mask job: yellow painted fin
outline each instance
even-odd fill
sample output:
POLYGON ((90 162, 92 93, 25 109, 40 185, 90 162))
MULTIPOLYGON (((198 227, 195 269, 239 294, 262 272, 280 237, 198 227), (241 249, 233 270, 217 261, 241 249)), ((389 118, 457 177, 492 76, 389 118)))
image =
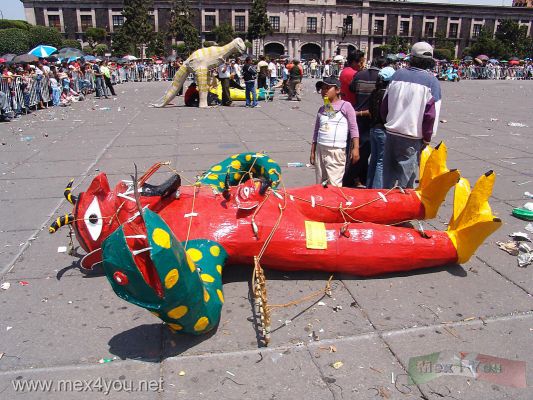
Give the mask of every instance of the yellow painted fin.
POLYGON ((454 191, 453 214, 451 218, 448 226, 451 231, 457 227, 457 223, 456 219, 460 216, 464 208, 471 193, 471 187, 469 181, 465 178, 461 177, 459 181, 456 185, 454 191))
POLYGON ((425 218, 430 219, 435 217, 448 192, 460 179, 460 173, 457 169, 449 170, 446 165, 447 151, 446 145, 442 142, 433 149, 428 146, 422 151, 420 161, 420 178, 419 185, 416 190, 425 208, 425 218))
POLYGON ((490 171, 479 178, 467 199, 463 198, 469 187, 464 183, 458 187, 459 193, 456 193, 456 198, 461 203, 456 206, 454 204, 454 214, 450 222, 447 232, 457 251, 458 257, 458 263, 464 263, 468 261, 477 249, 484 241, 488 237, 502 225, 502 221, 493 215, 489 202, 495 180, 495 175, 493 171, 490 171), (461 212, 457 216, 456 212, 461 212))

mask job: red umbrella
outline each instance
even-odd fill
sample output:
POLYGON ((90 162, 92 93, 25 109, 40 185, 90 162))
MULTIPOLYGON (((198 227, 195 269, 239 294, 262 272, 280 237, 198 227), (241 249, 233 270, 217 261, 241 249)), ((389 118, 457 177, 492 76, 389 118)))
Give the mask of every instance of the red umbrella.
POLYGON ((521 63, 517 60, 510 60, 508 64, 511 65, 518 65, 521 63))
POLYGON ((0 58, 0 63, 5 63, 7 60, 3 58, 0 58))

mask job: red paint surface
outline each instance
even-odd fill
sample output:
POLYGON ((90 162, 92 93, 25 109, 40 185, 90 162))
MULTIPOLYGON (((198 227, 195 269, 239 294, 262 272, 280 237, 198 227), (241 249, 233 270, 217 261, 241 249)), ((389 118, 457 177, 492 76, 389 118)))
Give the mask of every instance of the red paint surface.
MULTIPOLYGON (((252 264, 254 256, 258 255, 280 215, 280 205, 283 209, 280 223, 261 260, 262 266, 285 270, 318 270, 347 273, 364 276, 444 265, 457 261, 457 252, 445 232, 425 231, 431 237, 426 239, 413 229, 388 226, 382 224, 424 218, 424 208, 414 191, 395 191, 388 194, 386 203, 379 195, 377 190, 361 190, 331 187, 325 188, 319 185, 279 191, 281 199, 270 190, 266 197, 259 194, 257 185, 248 182, 231 189, 231 199, 227 202, 220 193, 215 194, 210 187, 180 187, 181 198, 141 197, 141 204, 160 214, 179 240, 186 240, 191 218, 192 222, 188 239, 209 239, 219 242, 229 254, 228 264, 252 264), (306 249, 305 220, 325 222, 328 246, 325 250, 306 249), (259 235, 254 235, 251 222, 253 212, 259 235), (346 236, 340 233, 346 219, 349 223, 346 236), (247 210, 239 209, 236 199, 247 206, 247 210), (194 212, 199 215, 192 217, 185 216, 194 212), (344 217, 339 207, 345 209, 344 217), (314 208, 310 196, 314 196, 314 208), (352 222, 352 219, 365 222, 352 222)), ((80 218, 96 195, 105 221, 100 236, 96 241, 89 235, 85 221, 76 221, 76 233, 83 247, 88 251, 98 248, 107 236, 137 211, 136 203, 116 196, 126 190, 126 185, 122 182, 112 191, 105 191, 105 175, 101 174, 86 192, 81 195, 76 207, 76 218, 80 218)), ((143 273, 150 281, 151 272, 148 267, 143 273)))

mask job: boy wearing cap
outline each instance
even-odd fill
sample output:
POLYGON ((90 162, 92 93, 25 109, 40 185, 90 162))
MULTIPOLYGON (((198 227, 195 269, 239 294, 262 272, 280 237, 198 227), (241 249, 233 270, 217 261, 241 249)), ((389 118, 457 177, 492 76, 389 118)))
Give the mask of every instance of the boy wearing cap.
POLYGON ((410 66, 396 71, 384 97, 381 107, 381 113, 384 120, 387 134, 385 144, 383 167, 384 188, 391 188, 397 185, 404 188, 413 188, 418 168, 420 152, 424 146, 430 143, 431 139, 437 128, 441 101, 441 93, 440 84, 433 74, 426 70, 434 67, 433 48, 428 42, 418 42, 412 46, 410 58, 410 66))
POLYGON ((347 138, 350 137, 352 142, 352 149, 350 155, 350 160, 352 164, 359 160, 359 134, 357 126, 355 111, 352 105, 348 102, 340 99, 340 81, 334 77, 327 77, 322 81, 317 82, 316 88, 329 105, 320 107, 316 119, 310 157, 310 163, 316 167, 316 180, 318 184, 328 182, 334 186, 341 186, 346 164, 346 152, 347 138))

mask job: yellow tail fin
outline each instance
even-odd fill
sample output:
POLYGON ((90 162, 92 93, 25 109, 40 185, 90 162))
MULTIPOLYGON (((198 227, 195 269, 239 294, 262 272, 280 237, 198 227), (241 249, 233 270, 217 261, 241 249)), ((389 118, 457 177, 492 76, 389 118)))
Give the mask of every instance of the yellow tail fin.
POLYGON ((458 263, 464 263, 468 261, 477 249, 484 241, 488 237, 502 225, 502 221, 494 216, 488 201, 492 193, 493 186, 495 181, 495 175, 493 171, 489 171, 480 177, 471 191, 469 183, 466 179, 462 179, 456 187, 454 199, 454 212, 448 227, 447 232, 457 251, 458 257, 458 263))
POLYGON ((425 208, 425 219, 434 218, 437 214, 439 208, 446 196, 448 192, 460 179, 460 173, 457 169, 449 170, 446 165, 447 151, 446 145, 442 142, 434 148, 428 146, 421 152, 420 167, 420 178, 419 185, 416 190, 425 208))

